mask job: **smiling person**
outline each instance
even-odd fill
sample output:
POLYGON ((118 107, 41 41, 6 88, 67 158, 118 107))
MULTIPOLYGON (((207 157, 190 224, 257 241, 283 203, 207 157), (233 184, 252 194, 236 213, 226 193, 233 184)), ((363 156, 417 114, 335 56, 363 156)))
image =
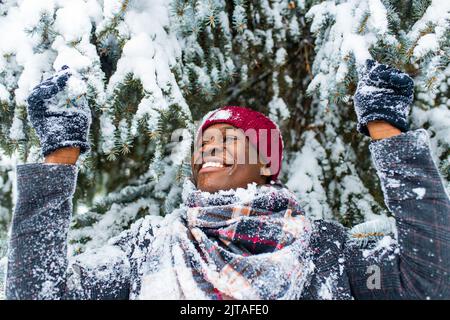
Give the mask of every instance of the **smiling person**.
POLYGON ((395 217, 395 227, 389 219, 368 222, 349 230, 334 222, 309 220, 300 206, 297 198, 278 179, 282 161, 283 146, 280 131, 270 119, 259 112, 236 106, 224 107, 206 114, 197 134, 192 160, 192 177, 185 182, 182 206, 164 218, 149 215, 137 222, 102 248, 89 251, 69 259, 67 255, 67 235, 72 208, 71 202, 76 183, 77 171, 75 164, 80 153, 87 152, 90 111, 85 100, 79 98, 70 108, 58 109, 58 103, 64 95, 67 80, 73 76, 68 68, 36 87, 27 102, 30 120, 40 138, 45 163, 17 166, 18 197, 10 238, 6 294, 9 299, 443 299, 449 299, 450 240, 449 223, 450 201, 430 152, 428 136, 425 130, 408 131, 408 116, 413 96, 413 83, 409 75, 369 60, 360 78, 354 99, 358 131, 371 137, 370 151, 380 179, 387 207, 395 217))
POLYGON ((272 121, 260 113, 246 108, 230 106, 209 113, 205 118, 198 132, 191 164, 193 177, 198 189, 209 192, 247 187, 248 183, 265 184, 276 180, 281 168, 282 152, 282 142, 279 130, 272 121))

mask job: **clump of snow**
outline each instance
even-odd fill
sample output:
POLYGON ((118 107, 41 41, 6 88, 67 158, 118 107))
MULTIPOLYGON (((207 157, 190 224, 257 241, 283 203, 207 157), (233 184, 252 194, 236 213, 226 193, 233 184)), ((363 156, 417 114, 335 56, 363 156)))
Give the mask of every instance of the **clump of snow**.
POLYGON ((103 14, 106 19, 111 19, 115 17, 120 11, 122 7, 123 4, 122 1, 118 0, 104 0, 103 3, 103 14))
POLYGON ((366 249, 362 251, 363 257, 366 258, 371 257, 376 255, 378 256, 382 256, 387 253, 393 252, 395 249, 398 243, 395 239, 390 236, 386 236, 382 238, 382 239, 378 241, 376 246, 375 247, 370 249, 366 249))
POLYGON ((257 184, 255 183, 250 183, 252 184, 248 184, 247 188, 237 188, 235 192, 235 196, 238 198, 240 202, 248 202, 255 198, 255 197, 257 190, 257 184))
POLYGON ((371 56, 368 49, 370 44, 369 40, 373 41, 376 39, 356 34, 348 34, 345 38, 342 43, 341 51, 344 56, 348 55, 353 54, 358 65, 363 65, 366 60, 371 58, 371 56))
POLYGON ((332 300, 334 295, 333 294, 337 287, 336 282, 337 278, 336 274, 331 274, 331 275, 327 277, 323 283, 322 283, 318 292, 318 297, 319 295, 320 299, 327 300, 332 300))
POLYGON ((415 193, 417 194, 416 199, 419 199, 417 200, 423 199, 424 196, 426 192, 426 189, 424 188, 415 188, 411 190, 415 193))
POLYGON ((274 96, 271 100, 268 105, 270 112, 270 117, 276 121, 278 123, 280 122, 279 121, 288 119, 290 115, 290 112, 288 107, 284 101, 282 97, 274 96))
POLYGON ((171 151, 170 158, 174 165, 181 165, 186 158, 186 156, 190 154, 191 148, 193 141, 192 136, 188 129, 178 129, 173 132, 171 141, 175 144, 171 151), (181 136, 182 140, 180 142, 179 139, 181 136))
POLYGON ((87 93, 87 86, 86 82, 82 80, 79 76, 78 76, 74 74, 68 79, 67 84, 67 91, 69 98, 76 98, 83 95, 87 93))
POLYGON ((65 6, 61 8, 56 11, 56 17, 54 26, 56 31, 63 35, 66 42, 71 42, 80 40, 80 37, 90 33, 92 27, 90 17, 86 13, 88 9, 86 2, 82 1, 68 1, 65 6))
POLYGON ((286 61, 287 53, 285 49, 283 48, 279 48, 276 52, 275 62, 277 65, 281 65, 285 63, 286 61))
POLYGON ((421 58, 428 53, 437 51, 439 48, 438 38, 437 38, 436 34, 432 33, 423 36, 419 39, 417 45, 414 49, 413 54, 416 59, 420 59, 421 58))
POLYGON ((17 141, 25 138, 25 135, 23 129, 23 121, 16 116, 13 118, 13 122, 10 129, 10 133, 9 137, 13 140, 17 141))
POLYGON ((115 129, 116 129, 112 121, 112 119, 105 114, 103 114, 100 118, 100 122, 102 129, 102 138, 103 142, 102 145, 102 149, 105 154, 107 154, 113 150, 115 146, 115 141, 114 137, 115 129))
MULTIPOLYGON (((208 199, 208 198, 218 200, 227 198, 231 198, 235 199, 235 201, 239 203, 243 203, 248 202, 254 199, 258 191, 259 186, 255 183, 249 183, 246 188, 239 187, 234 189, 220 190, 216 192, 212 193, 205 191, 201 191, 201 197, 208 199)), ((189 193, 195 190, 195 187, 191 181, 187 179, 184 184, 183 193, 184 194, 183 198, 186 202, 187 197, 189 193)), ((267 190, 267 187, 263 186, 262 185, 261 190, 267 190)))
POLYGON ((232 115, 230 111, 228 110, 220 110, 216 112, 210 117, 209 116, 209 120, 226 120, 230 119, 232 115))
MULTIPOLYGON (((104 265, 111 264, 115 261, 119 261, 126 260, 126 257, 124 256, 124 252, 115 246, 107 246, 102 246, 101 250, 96 250, 92 249, 85 252, 83 254, 76 257, 76 263, 80 263, 85 268, 89 268, 94 269, 100 265, 104 265)), ((110 276, 107 272, 103 275, 106 277, 110 276)), ((101 277, 101 271, 96 275, 101 277)))
POLYGON ((7 90, 4 85, 0 83, 0 101, 8 101, 10 96, 9 92, 7 90))
POLYGON ((401 184, 400 180, 388 177, 386 179, 387 184, 386 182, 386 186, 388 187, 397 188, 401 187, 402 183, 401 184))
POLYGON ((387 33, 388 32, 388 28, 387 11, 381 0, 370 0, 369 2, 368 0, 370 15, 368 21, 368 22, 374 30, 378 30, 378 34, 379 33, 383 35, 387 33))

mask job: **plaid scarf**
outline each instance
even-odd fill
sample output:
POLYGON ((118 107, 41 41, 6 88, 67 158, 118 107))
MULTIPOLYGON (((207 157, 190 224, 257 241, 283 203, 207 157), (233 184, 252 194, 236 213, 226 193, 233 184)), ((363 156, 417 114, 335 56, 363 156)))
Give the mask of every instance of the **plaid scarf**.
POLYGON ((140 298, 149 299, 298 299, 307 283, 314 268, 308 248, 311 231, 311 224, 304 214, 292 193, 280 185, 250 185, 245 189, 238 189, 234 191, 222 191, 212 194, 196 190, 192 183, 188 182, 191 191, 185 194, 183 207, 165 218, 155 234, 148 263, 142 279, 140 298))

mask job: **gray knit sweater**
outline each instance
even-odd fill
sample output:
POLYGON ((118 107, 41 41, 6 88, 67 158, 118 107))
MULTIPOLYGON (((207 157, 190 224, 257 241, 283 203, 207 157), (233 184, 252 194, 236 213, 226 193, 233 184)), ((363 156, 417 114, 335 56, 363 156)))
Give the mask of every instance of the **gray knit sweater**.
MULTIPOLYGON (((386 237, 375 243, 367 242, 362 246, 355 238, 364 237, 364 227, 348 230, 335 223, 316 220, 311 245, 314 255, 315 274, 303 294, 303 299, 405 299, 450 299, 450 230, 449 226, 450 201, 430 153, 427 133, 423 129, 404 133, 391 138, 371 142, 370 149, 373 161, 381 181, 387 207, 395 217, 397 229, 396 242, 386 246, 386 237)), ((142 275, 145 271, 146 250, 153 238, 153 229, 159 227, 148 218, 141 219, 102 249, 68 259, 67 253, 67 235, 72 212, 71 200, 76 186, 77 167, 68 165, 27 164, 17 167, 18 200, 13 219, 9 249, 6 285, 6 295, 8 299, 134 299, 139 296, 142 275)))

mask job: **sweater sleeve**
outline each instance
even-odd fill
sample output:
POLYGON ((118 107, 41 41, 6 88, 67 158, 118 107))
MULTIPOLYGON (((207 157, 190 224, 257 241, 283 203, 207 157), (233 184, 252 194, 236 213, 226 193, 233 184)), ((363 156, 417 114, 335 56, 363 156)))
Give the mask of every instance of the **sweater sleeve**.
POLYGON ((384 239, 372 250, 354 250, 349 264, 351 272, 350 279, 355 297, 362 299, 380 298, 385 299, 450 299, 450 228, 449 223, 450 201, 437 168, 431 156, 427 132, 422 129, 401 134, 391 138, 375 141, 369 146, 374 164, 380 179, 386 205, 395 218, 397 229, 397 244, 392 246, 384 239), (371 272, 379 271, 380 283, 379 288, 369 285, 371 272))
POLYGON ((77 167, 70 165, 29 164, 17 166, 17 187, 18 197, 12 223, 9 247, 6 280, 6 299, 54 299, 77 298, 115 298, 119 295, 124 295, 123 290, 118 290, 126 287, 126 276, 123 271, 126 267, 126 254, 117 247, 112 245, 103 252, 115 252, 114 259, 110 259, 107 265, 97 254, 97 259, 79 259, 85 266, 81 267, 81 263, 75 262, 69 265, 67 251, 67 235, 72 212, 72 199, 75 189, 77 177, 77 167), (121 276, 111 277, 106 276, 112 272, 121 276))

